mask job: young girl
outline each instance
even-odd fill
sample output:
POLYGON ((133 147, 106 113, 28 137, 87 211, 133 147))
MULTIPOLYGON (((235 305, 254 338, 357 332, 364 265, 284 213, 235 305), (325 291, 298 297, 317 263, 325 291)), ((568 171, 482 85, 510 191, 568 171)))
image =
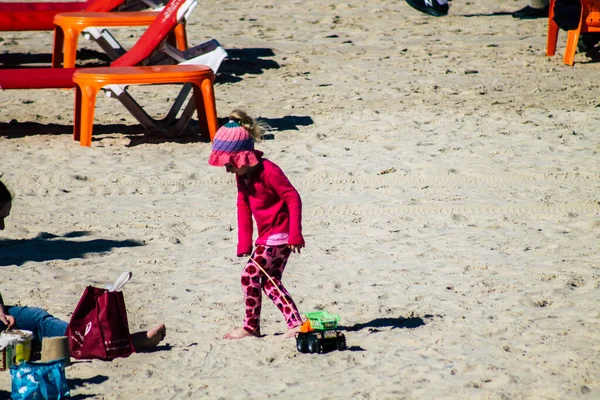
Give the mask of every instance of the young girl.
POLYGON ((296 306, 281 281, 282 275, 291 252, 299 252, 304 246, 304 241, 301 231, 301 200, 298 193, 278 166, 269 160, 262 158, 263 153, 254 149, 254 141, 260 139, 264 129, 243 111, 235 110, 229 115, 230 121, 218 130, 213 141, 209 164, 215 166, 225 166, 227 171, 236 174, 238 193, 237 202, 238 234, 237 257, 245 257, 252 253, 242 273, 241 282, 245 298, 246 312, 243 326, 226 334, 224 339, 238 339, 251 336, 260 337, 261 288, 274 303, 285 317, 289 329, 282 337, 293 337, 301 323, 301 317, 296 306), (252 243, 253 225, 252 216, 256 222, 258 233, 253 254, 252 243))

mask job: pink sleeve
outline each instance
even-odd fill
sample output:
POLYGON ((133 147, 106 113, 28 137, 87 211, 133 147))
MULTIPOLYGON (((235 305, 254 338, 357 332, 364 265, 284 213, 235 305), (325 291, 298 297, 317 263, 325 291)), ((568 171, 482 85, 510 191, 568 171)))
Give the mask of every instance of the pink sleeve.
POLYGON ((269 169, 269 183, 278 194, 284 201, 288 207, 290 220, 289 225, 289 233, 288 244, 293 245, 303 245, 305 244, 302 233, 302 202, 299 194, 280 168, 271 162, 273 167, 269 169))
POLYGON ((248 199, 247 190, 244 184, 240 183, 240 178, 237 178, 238 195, 237 200, 238 237, 237 254, 238 257, 246 254, 251 254, 253 248, 252 244, 253 224, 251 212, 248 199))

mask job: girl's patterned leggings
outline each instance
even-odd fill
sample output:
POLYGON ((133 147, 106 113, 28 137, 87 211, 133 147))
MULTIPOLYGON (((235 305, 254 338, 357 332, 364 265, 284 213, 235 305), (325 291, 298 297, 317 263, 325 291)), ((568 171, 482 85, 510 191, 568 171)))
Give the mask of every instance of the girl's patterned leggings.
POLYGON ((281 282, 283 272, 291 251, 286 245, 278 246, 270 246, 258 245, 244 269, 241 278, 241 282, 245 297, 246 314, 243 328, 247 331, 256 334, 260 334, 260 317, 262 302, 261 288, 283 314, 289 328, 293 328, 301 324, 301 317, 291 297, 281 282), (256 266, 252 259, 271 277, 272 281, 256 266))

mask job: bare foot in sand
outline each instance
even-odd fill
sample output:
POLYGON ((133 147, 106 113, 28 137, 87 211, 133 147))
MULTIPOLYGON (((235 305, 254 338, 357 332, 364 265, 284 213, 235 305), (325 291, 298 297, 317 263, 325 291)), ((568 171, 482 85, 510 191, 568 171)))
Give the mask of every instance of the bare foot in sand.
POLYGON ((138 351, 142 351, 154 349, 166 336, 166 327, 164 324, 160 324, 147 331, 143 332, 138 332, 131 335, 132 341, 137 352, 138 351))
POLYGON ((282 339, 286 339, 295 337, 295 334, 300 331, 301 326, 300 325, 298 326, 293 328, 287 329, 289 330, 282 335, 281 336, 282 339))
POLYGON ((241 339, 247 337, 259 337, 261 333, 254 333, 247 331, 246 330, 242 328, 237 328, 239 329, 234 329, 233 331, 229 332, 223 336, 223 339, 233 340, 236 339, 241 339))

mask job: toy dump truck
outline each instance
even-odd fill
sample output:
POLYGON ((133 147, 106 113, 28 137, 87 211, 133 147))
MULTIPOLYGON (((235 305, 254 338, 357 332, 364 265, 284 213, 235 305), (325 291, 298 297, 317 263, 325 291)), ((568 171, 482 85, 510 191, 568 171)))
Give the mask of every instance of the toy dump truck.
POLYGON ((330 314, 325 311, 308 312, 306 315, 307 320, 301 326, 300 332, 296 333, 296 345, 299 352, 304 353, 319 353, 331 351, 336 349, 342 351, 347 348, 345 335, 336 329, 340 319, 338 315, 330 314))

